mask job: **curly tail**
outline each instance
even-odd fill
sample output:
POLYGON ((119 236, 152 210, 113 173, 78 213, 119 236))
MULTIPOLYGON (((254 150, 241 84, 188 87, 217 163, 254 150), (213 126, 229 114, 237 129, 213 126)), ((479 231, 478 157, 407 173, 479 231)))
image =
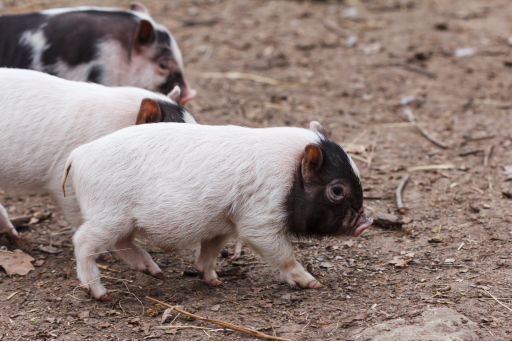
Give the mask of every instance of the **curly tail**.
POLYGON ((67 177, 71 168, 72 164, 71 158, 68 158, 68 161, 66 162, 66 166, 62 182, 62 189, 64 197, 66 197, 65 186, 65 182, 66 184, 67 177))

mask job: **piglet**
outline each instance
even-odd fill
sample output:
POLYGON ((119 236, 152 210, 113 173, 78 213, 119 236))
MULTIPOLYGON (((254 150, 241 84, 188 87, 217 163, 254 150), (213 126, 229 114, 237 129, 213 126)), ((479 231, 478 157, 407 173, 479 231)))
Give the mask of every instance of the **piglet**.
POLYGON ((17 15, 0 15, 0 67, 31 69, 41 71, 70 80, 99 83, 108 86, 131 86, 144 88, 166 94, 176 86, 180 87, 182 91, 179 100, 182 105, 196 96, 196 92, 184 78, 184 68, 182 55, 177 43, 167 28, 153 19, 144 5, 134 2, 128 10, 104 7, 81 6, 77 7, 48 9, 41 12, 17 15))
POLYGON ((373 223, 365 217, 363 205, 363 195, 359 173, 353 161, 341 147, 326 138, 319 123, 312 122, 309 130, 298 128, 270 128, 258 129, 230 126, 184 125, 170 123, 165 125, 145 125, 127 128, 79 147, 72 152, 67 161, 62 182, 63 190, 68 176, 85 220, 73 237, 79 279, 83 287, 97 299, 108 300, 110 295, 100 281, 100 274, 95 261, 98 254, 113 248, 123 260, 134 268, 162 279, 164 274, 147 253, 132 240, 140 234, 165 251, 201 244, 196 266, 205 282, 212 285, 221 285, 214 269, 216 256, 230 238, 237 237, 262 255, 266 261, 279 269, 283 280, 294 287, 317 288, 322 285, 295 260, 290 237, 357 236, 373 223))
MULTIPOLYGON (((168 122, 195 123, 194 119, 184 108, 177 104, 180 98, 180 90, 178 86, 167 96, 139 88, 123 87, 112 88, 90 83, 69 81, 42 73, 28 70, 0 68, 0 189, 12 192, 43 191, 49 193, 55 201, 62 208, 68 222, 77 227, 82 223, 80 210, 71 192, 67 199, 62 196, 61 185, 62 172, 66 159, 74 148, 108 134, 131 125, 159 122, 168 122)), ((5 233, 13 243, 19 243, 19 236, 10 223, 5 210, 0 210, 0 233, 5 233)))

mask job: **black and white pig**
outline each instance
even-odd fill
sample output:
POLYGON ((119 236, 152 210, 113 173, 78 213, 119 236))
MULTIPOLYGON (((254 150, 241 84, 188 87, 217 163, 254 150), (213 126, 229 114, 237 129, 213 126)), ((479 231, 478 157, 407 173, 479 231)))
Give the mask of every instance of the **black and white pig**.
POLYGON ((107 300, 111 297, 100 281, 100 274, 95 261, 98 254, 113 248, 126 263, 157 278, 163 278, 163 273, 147 253, 133 242, 135 235, 143 235, 164 251, 200 244, 200 251, 196 265, 205 282, 212 285, 221 285, 214 268, 217 255, 229 238, 236 237, 249 245, 280 271, 283 279, 294 287, 316 288, 322 285, 295 260, 290 237, 357 236, 373 222, 365 217, 363 205, 363 194, 358 170, 352 160, 342 148, 326 138, 319 123, 312 121, 310 129, 292 128, 270 128, 258 129, 230 126, 184 125, 170 123, 165 125, 143 125, 124 129, 79 147, 72 152, 67 161, 62 183, 63 191, 68 175, 85 220, 73 237, 79 281, 96 299, 107 300))
POLYGON ((182 89, 180 101, 181 105, 195 97, 196 91, 188 85, 183 75, 184 70, 182 55, 176 41, 167 28, 153 20, 144 6, 139 3, 133 3, 129 11, 104 7, 78 7, 51 9, 29 14, 0 16, 0 67, 31 69, 48 73, 68 80, 93 82, 109 86, 130 86, 143 88, 167 94, 177 85, 182 89))
MULTIPOLYGON (((139 88, 125 87, 106 87, 98 84, 70 81, 39 72, 28 70, 0 68, 0 189, 16 192, 25 191, 44 191, 49 193, 61 207, 69 223, 76 227, 82 224, 80 210, 73 195, 63 198, 61 188, 62 170, 69 155, 74 148, 108 134, 132 125, 155 122, 178 122, 195 123, 194 118, 182 107, 176 103, 180 97, 179 86, 167 96, 139 88)), ((19 242, 17 233, 7 217, 7 212, 0 207, 0 233, 5 233, 15 243, 19 242)))

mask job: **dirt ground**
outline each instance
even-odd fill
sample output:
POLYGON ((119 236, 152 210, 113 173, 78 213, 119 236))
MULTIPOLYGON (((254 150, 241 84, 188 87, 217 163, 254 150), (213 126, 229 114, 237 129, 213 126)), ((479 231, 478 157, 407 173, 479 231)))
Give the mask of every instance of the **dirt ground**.
MULTIPOLYGON (((72 232, 48 196, 0 196, 11 217, 41 212, 53 212, 52 218, 19 230, 35 246, 31 254, 40 266, 25 276, 8 276, 0 269, 0 338, 7 340, 128 340, 132 339, 209 340, 247 340, 252 336, 226 330, 160 330, 163 308, 145 299, 145 295, 184 307, 187 311, 284 337, 305 340, 360 339, 365 329, 390 320, 402 319, 413 324, 419 315, 434 308, 451 308, 476 324, 477 340, 510 340, 512 312, 490 297, 490 293, 505 305, 512 308, 512 184, 503 173, 504 167, 512 164, 512 7, 509 1, 444 0, 428 1, 215 1, 144 1, 155 19, 169 27, 183 50, 188 80, 199 92, 198 98, 186 106, 200 124, 231 124, 259 127, 288 125, 306 127, 312 119, 321 122, 330 138, 352 151, 361 170, 367 210, 401 216, 403 228, 370 227, 360 238, 295 242, 296 256, 324 285, 320 290, 296 290, 279 281, 277 273, 247 247, 239 261, 218 257, 218 271, 241 266, 246 276, 224 276, 222 287, 208 287, 197 278, 180 275, 195 262, 192 248, 166 254, 141 241, 166 274, 166 281, 157 280, 128 268, 115 258, 99 262, 106 287, 115 294, 112 302, 93 301, 80 289, 73 261, 72 232), (425 139, 403 114, 409 108, 421 127, 448 146, 444 149, 425 139), (395 191, 403 176, 411 174, 402 195, 407 211, 403 216, 397 209, 395 191), (262 79, 227 79, 225 72, 238 72, 266 77, 262 79), (413 171, 407 168, 443 164, 446 170, 413 171), (51 244, 59 249, 55 255, 41 251, 37 247, 51 244), (399 268, 388 262, 399 256, 409 264, 399 268)), ((36 1, 0 0, 0 13, 18 13, 81 3, 128 7, 128 1, 36 1)), ((215 326, 173 314, 165 324, 215 326)), ((0 245, 15 249, 2 236, 0 245)), ((234 242, 228 248, 233 254, 234 242)))

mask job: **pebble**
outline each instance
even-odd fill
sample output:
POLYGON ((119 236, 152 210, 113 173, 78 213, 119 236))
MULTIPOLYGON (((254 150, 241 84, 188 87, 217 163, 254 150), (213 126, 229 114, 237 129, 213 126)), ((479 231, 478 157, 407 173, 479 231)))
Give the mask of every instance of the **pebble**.
POLYGON ((460 48, 455 50, 454 55, 454 56, 459 58, 466 57, 470 57, 475 55, 476 51, 474 48, 468 47, 466 48, 460 48))
POLYGON ((224 258, 228 257, 229 253, 228 249, 227 248, 223 248, 225 249, 222 249, 220 253, 223 258, 224 258))

